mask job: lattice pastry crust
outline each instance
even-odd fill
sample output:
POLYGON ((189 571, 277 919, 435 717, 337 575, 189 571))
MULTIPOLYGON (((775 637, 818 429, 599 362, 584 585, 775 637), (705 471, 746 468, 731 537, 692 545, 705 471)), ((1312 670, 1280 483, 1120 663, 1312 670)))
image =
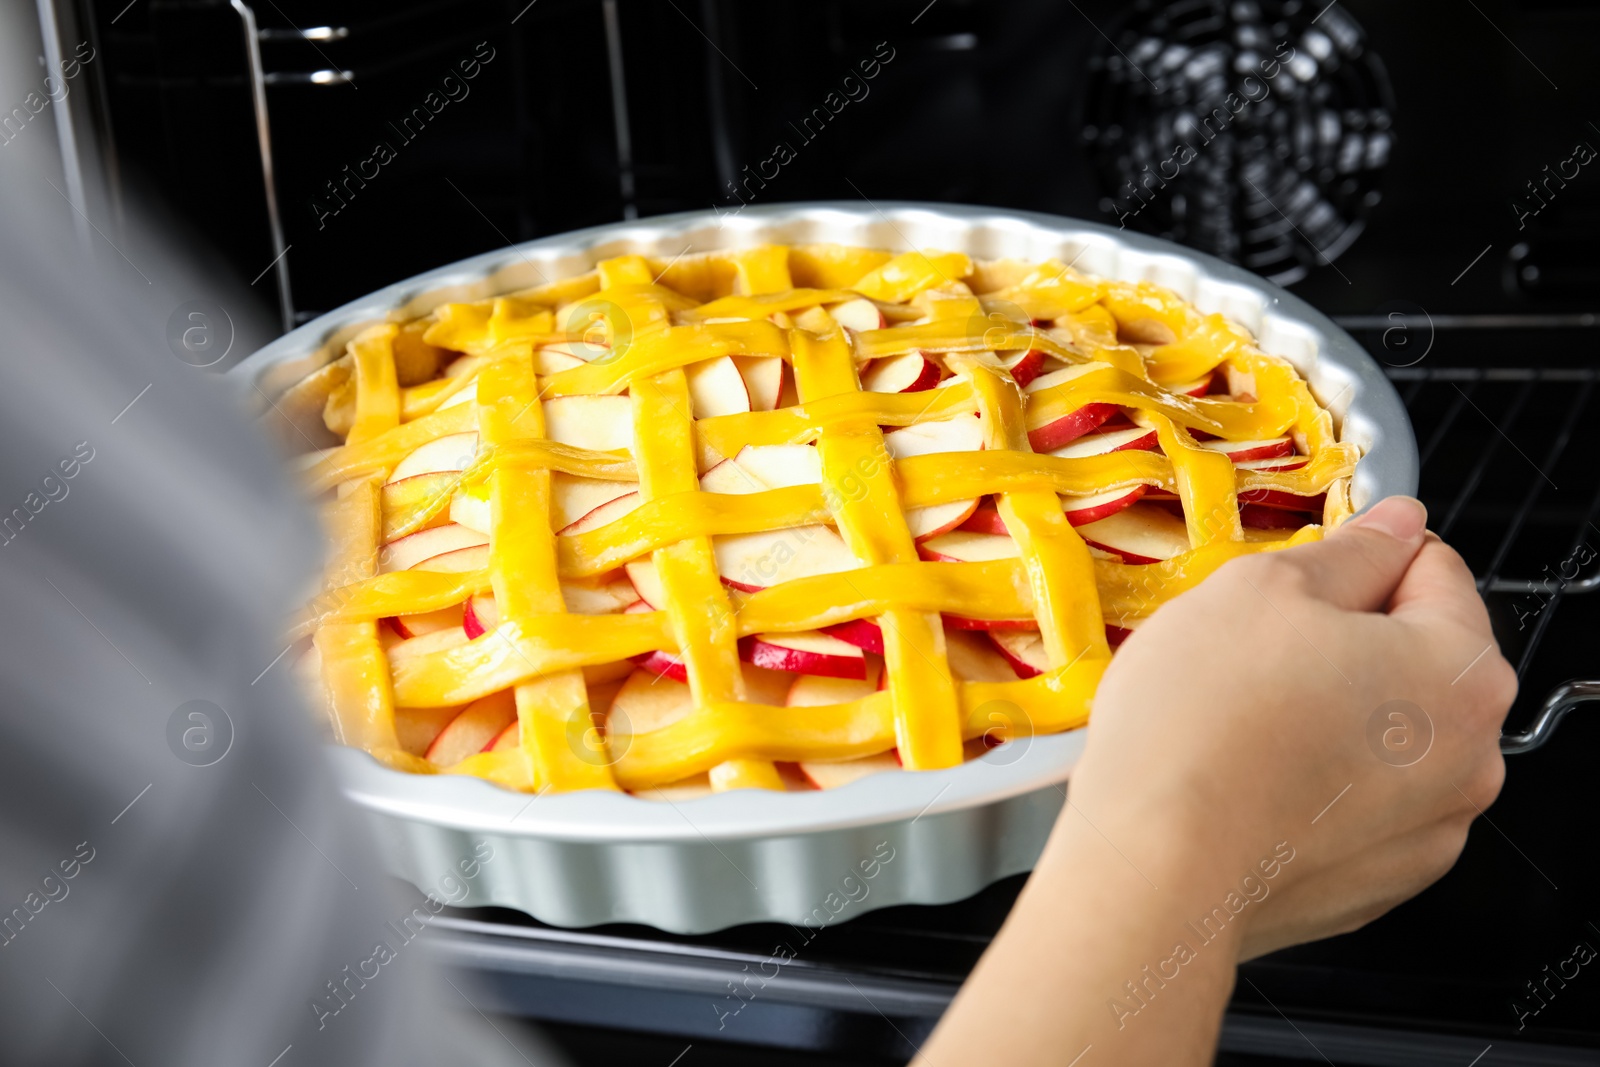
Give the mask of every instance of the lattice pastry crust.
POLYGON ((553 285, 365 328, 339 359, 293 389, 290 404, 321 403, 324 424, 345 442, 306 458, 305 478, 324 506, 332 548, 324 589, 294 628, 310 644, 297 663, 337 737, 402 770, 474 774, 518 790, 620 789, 675 799, 714 790, 830 788, 870 773, 949 767, 1007 738, 1081 727, 1113 647, 1161 604, 1235 556, 1305 541, 1349 516, 1348 479, 1359 456, 1287 361, 1259 352, 1248 332, 1157 287, 1084 277, 1058 262, 974 261, 962 254, 813 245, 688 255, 668 263, 630 254, 553 285))

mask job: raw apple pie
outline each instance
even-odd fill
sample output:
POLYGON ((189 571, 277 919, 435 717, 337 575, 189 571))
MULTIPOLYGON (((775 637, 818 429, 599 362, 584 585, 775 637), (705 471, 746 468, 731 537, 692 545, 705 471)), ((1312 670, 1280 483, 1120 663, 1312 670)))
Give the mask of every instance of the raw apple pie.
POLYGON ((290 404, 313 403, 340 444, 306 457, 304 476, 321 499, 332 547, 323 590, 296 624, 299 669, 340 740, 403 770, 473 774, 521 791, 615 789, 671 799, 738 788, 825 789, 871 774, 949 767, 1014 737, 1081 727, 1111 651, 1157 607, 1235 556, 1309 540, 1349 515, 1348 480, 1359 456, 1287 361, 1260 352, 1246 330, 1154 286, 1089 278, 1058 262, 976 261, 963 254, 813 245, 687 255, 669 262, 628 254, 554 284, 364 328, 338 358, 291 391, 290 404))

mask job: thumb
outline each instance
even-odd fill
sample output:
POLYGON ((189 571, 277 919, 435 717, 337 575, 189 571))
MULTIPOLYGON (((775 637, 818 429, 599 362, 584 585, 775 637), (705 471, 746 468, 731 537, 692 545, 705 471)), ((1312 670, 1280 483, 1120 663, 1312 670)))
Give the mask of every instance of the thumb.
POLYGON ((1421 502, 1411 497, 1397 496, 1384 499, 1361 516, 1330 533, 1325 539, 1284 552, 1309 577, 1310 591, 1336 606, 1355 611, 1383 611, 1424 542, 1427 514, 1421 502))

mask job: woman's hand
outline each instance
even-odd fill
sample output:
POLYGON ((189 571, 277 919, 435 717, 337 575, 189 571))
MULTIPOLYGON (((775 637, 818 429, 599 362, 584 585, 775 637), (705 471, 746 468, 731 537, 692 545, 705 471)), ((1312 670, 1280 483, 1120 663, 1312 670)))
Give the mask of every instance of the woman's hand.
POLYGON ((1496 798, 1504 775, 1498 732, 1516 691, 1516 674, 1499 652, 1470 572, 1456 552, 1423 529, 1425 513, 1416 501, 1392 498, 1316 544, 1237 559, 1154 615, 1118 652, 1099 689, 1085 757, 1071 784, 1072 801, 1098 821, 1180 823, 1243 876, 1281 840, 1297 854, 1270 883, 1268 899, 1241 912, 1243 957, 1357 928, 1420 891, 1447 871, 1461 852, 1470 822, 1496 798))
POLYGON ((1208 1063, 1237 960, 1359 927, 1427 886, 1447 871, 1462 850, 1470 823, 1497 795, 1505 772, 1497 736, 1516 689, 1515 673, 1499 653, 1470 572, 1455 552, 1424 529, 1426 513, 1415 500, 1394 497, 1318 543, 1237 559, 1159 611, 1120 648, 1098 689, 1084 756, 1073 774, 1068 804, 1018 905, 924 1052, 924 1062, 1066 1063, 1085 1048, 1083 1063, 1208 1063))

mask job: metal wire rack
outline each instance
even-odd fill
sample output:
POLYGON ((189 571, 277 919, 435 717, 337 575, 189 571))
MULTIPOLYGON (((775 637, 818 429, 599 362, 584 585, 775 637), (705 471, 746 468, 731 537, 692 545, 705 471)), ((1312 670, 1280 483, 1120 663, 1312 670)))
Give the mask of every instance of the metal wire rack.
POLYGON ((1416 428, 1422 463, 1421 497, 1429 507, 1433 528, 1459 549, 1475 572, 1504 652, 1515 664, 1524 689, 1511 721, 1527 720, 1526 706, 1537 703, 1532 730, 1507 737, 1506 751, 1522 751, 1541 743, 1566 711, 1580 703, 1600 699, 1600 681, 1569 680, 1554 672, 1594 668, 1587 664, 1581 634, 1597 632, 1596 603, 1586 596, 1600 588, 1600 420, 1596 419, 1596 390, 1600 370, 1593 367, 1410 367, 1389 369, 1416 428), (1553 632, 1556 614, 1583 615, 1553 632), (1545 648, 1552 633, 1559 632, 1558 648, 1545 648))

